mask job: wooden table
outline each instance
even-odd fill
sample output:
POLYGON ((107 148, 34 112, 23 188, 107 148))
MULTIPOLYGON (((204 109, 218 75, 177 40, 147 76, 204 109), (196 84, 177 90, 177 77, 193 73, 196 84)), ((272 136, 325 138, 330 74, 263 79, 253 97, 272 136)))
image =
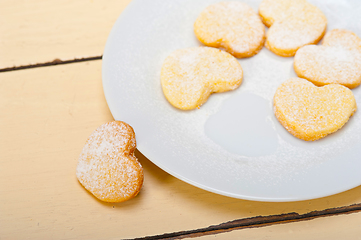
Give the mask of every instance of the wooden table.
POLYGON ((154 239, 163 238, 182 238, 263 239, 361 239, 361 186, 333 196, 307 201, 282 203, 258 202, 229 198, 205 191, 183 182, 161 170, 139 152, 135 153, 145 170, 145 182, 139 195, 130 201, 116 204, 99 202, 81 186, 74 175, 78 157, 86 139, 95 128, 113 119, 104 97, 101 75, 101 58, 107 37, 115 20, 131 0, 109 0, 47 1, 43 0, 21 1, 0 0, 0 7, 0 195, 0 239, 113 239, 136 238, 154 239))

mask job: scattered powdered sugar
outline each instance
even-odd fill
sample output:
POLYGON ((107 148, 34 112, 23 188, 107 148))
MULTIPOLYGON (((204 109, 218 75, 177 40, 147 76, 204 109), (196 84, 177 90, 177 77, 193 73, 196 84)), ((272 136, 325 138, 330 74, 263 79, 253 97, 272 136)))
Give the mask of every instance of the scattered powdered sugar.
POLYGON ((298 78, 291 78, 281 85, 277 90, 274 99, 275 111, 276 115, 285 127, 296 136, 306 140, 314 140, 325 136, 341 128, 347 122, 349 118, 356 110, 356 105, 354 97, 350 90, 340 85, 330 85, 320 88, 316 87, 307 80, 298 78))
POLYGON ((241 84, 243 73, 241 66, 234 57, 227 53, 217 49, 206 47, 196 47, 194 48, 181 49, 172 53, 163 63, 161 77, 161 81, 164 93, 170 103, 179 108, 184 109, 191 109, 199 106, 204 103, 212 92, 221 92, 235 89, 241 84))
POLYGON ((252 56, 261 49, 264 41, 265 32, 265 28, 256 12, 249 6, 245 3, 233 1, 228 2, 221 2, 208 6, 198 17, 194 25, 195 34, 200 40, 202 42, 209 46, 216 47, 224 47, 228 51, 238 57, 252 56))
POLYGON ((272 45, 276 48, 281 49, 297 49, 302 46, 309 44, 314 43, 316 39, 319 39, 323 32, 322 28, 326 25, 323 25, 318 29, 311 25, 310 27, 306 24, 295 24, 289 21, 285 20, 285 22, 276 22, 269 30, 267 34, 267 42, 272 45))
MULTIPOLYGON (((338 172, 338 167, 344 167, 346 162, 355 162, 354 159, 342 159, 344 153, 354 149, 355 145, 359 145, 361 138, 361 116, 357 111, 345 126, 335 133, 315 142, 307 142, 296 138, 287 132, 271 113, 266 119, 272 122, 271 126, 277 136, 277 143, 273 153, 264 156, 252 157, 245 154, 233 154, 214 142, 205 134, 204 125, 210 116, 217 114, 224 108, 229 99, 238 94, 248 92, 264 98, 268 104, 269 112, 273 110, 273 97, 277 87, 289 77, 296 76, 293 69, 293 58, 282 58, 264 49, 252 58, 239 60, 244 71, 244 79, 240 88, 230 92, 214 94, 198 109, 187 111, 178 110, 169 104, 163 94, 160 80, 160 70, 164 61, 169 54, 177 49, 199 46, 199 42, 194 36, 193 25, 199 13, 211 3, 218 2, 214 0, 175 0, 167 2, 161 1, 144 2, 143 21, 137 21, 125 30, 114 34, 114 45, 107 53, 112 75, 106 94, 109 105, 114 117, 130 123, 137 130, 138 149, 154 163, 175 176, 192 184, 211 190, 219 190, 220 193, 243 198, 257 196, 261 198, 269 196, 279 197, 286 196, 292 199, 310 196, 310 192, 319 190, 320 194, 329 194, 330 187, 325 184, 330 178, 324 174, 338 172), (157 11, 151 12, 147 9, 157 3, 157 11)), ((353 90, 357 103, 361 102, 360 87, 353 90)), ((252 150, 256 152, 262 145, 255 145, 252 150)), ((325 12, 328 17, 339 13, 325 12)), ((346 22, 355 24, 354 18, 346 22)), ((242 112, 247 118, 252 114, 242 112)), ((250 102, 256 112, 257 106, 250 102)), ((130 25, 125 22, 121 27, 130 25)), ((356 11, 354 16, 358 16, 356 11)))
POLYGON ((98 198, 105 201, 117 201, 126 199, 136 194, 139 189, 142 182, 142 175, 140 172, 141 166, 133 155, 136 145, 134 133, 129 127, 123 123, 114 121, 102 125, 90 135, 80 155, 76 172, 77 177, 84 187, 92 193, 98 198))
POLYGON ((327 46, 338 47, 350 50, 361 51, 361 39, 353 32, 349 30, 343 29, 333 29, 326 34, 322 42, 322 46, 327 46))
POLYGON ((290 52, 285 55, 293 56, 297 49, 305 45, 315 43, 320 40, 326 29, 327 21, 325 15, 316 7, 306 1, 284 1, 274 0, 272 1, 268 1, 260 6, 263 8, 260 11, 264 19, 274 19, 269 21, 271 25, 267 35, 267 42, 266 46, 278 53, 282 51, 290 52))
POLYGON ((338 83, 350 88, 353 88, 357 86, 361 83, 361 39, 360 39, 352 33, 341 30, 333 30, 325 36, 324 44, 323 42, 322 46, 311 45, 303 47, 296 53, 294 61, 295 68, 298 75, 311 81, 318 85, 322 85, 332 83, 338 83))
POLYGON ((282 0, 274 1, 276 0, 262 0, 259 6, 259 12, 262 17, 263 17, 263 21, 267 27, 271 26, 275 21, 278 21, 284 19, 287 14, 288 10, 291 6, 292 1, 282 0))
POLYGON ((295 59, 295 64, 305 78, 316 81, 318 83, 337 83, 345 85, 354 84, 361 81, 361 52, 358 52, 338 47, 306 46, 297 53, 295 59))

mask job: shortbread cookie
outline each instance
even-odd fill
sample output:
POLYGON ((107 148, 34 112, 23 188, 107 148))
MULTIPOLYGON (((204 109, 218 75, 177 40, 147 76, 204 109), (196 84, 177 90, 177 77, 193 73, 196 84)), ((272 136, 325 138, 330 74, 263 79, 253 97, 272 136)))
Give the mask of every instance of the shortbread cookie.
POLYGON ((269 29, 266 35, 266 42, 265 46, 274 53, 280 56, 287 57, 294 56, 297 50, 301 47, 310 44, 315 44, 321 40, 325 33, 327 24, 327 20, 324 14, 315 6, 304 0, 263 0, 260 5, 259 12, 263 22, 269 29))
POLYGON ((132 127, 125 123, 120 121, 113 121, 102 125, 93 132, 87 140, 79 158, 76 170, 76 175, 80 183, 97 198, 106 202, 121 202, 132 198, 137 195, 141 188, 143 183, 143 171, 142 167, 134 155, 136 144, 135 134, 132 127))
POLYGON ((196 36, 204 45, 217 48, 221 47, 234 56, 238 58, 251 57, 260 51, 264 45, 265 35, 265 28, 259 16, 251 7, 244 3, 240 2, 221 2, 209 6, 202 11, 194 23, 194 31, 196 36))
POLYGON ((169 55, 164 62, 161 71, 161 83, 164 95, 173 106, 183 110, 188 110, 196 108, 206 102, 211 93, 233 90, 240 86, 243 76, 243 70, 237 59, 227 52, 215 48, 205 47, 194 47, 185 49, 178 50, 169 55))
POLYGON ((331 84, 321 87, 317 87, 307 80, 300 78, 291 78, 279 86, 274 97, 274 111, 275 115, 281 124, 293 135, 298 138, 308 141, 317 140, 325 136, 338 130, 344 125, 357 109, 355 98, 351 90, 339 84, 331 84))
POLYGON ((357 35, 350 31, 346 30, 335 29, 327 33, 324 38, 321 46, 313 45, 304 46, 297 51, 294 60, 294 69, 297 75, 310 81, 319 86, 321 86, 332 83, 336 83, 341 84, 349 88, 354 88, 360 85, 361 81, 361 40, 357 35))

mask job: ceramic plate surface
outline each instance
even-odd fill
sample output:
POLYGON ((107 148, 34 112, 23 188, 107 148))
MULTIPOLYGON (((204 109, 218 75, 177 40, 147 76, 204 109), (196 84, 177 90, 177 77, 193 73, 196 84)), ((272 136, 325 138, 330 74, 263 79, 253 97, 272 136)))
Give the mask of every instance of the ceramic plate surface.
MULTIPOLYGON (((296 76, 293 69, 293 58, 285 58, 279 57, 264 48, 254 57, 239 60, 244 72, 243 82, 238 89, 230 92, 213 94, 203 106, 191 111, 178 110, 169 104, 162 92, 160 81, 160 69, 165 58, 174 50, 202 45, 193 34, 193 24, 199 13, 207 6, 218 1, 212 0, 133 0, 117 20, 110 34, 104 51, 102 71, 104 92, 110 109, 115 119, 125 121, 134 128, 137 138, 138 150, 159 167, 176 177, 195 186, 219 194, 236 198, 261 201, 296 201, 322 197, 338 193, 355 187, 361 184, 361 114, 357 111, 341 130, 323 139, 313 142, 306 142, 293 137, 282 127, 273 114, 272 99, 277 87, 288 78, 296 76)), ((361 1, 316 1, 309 1, 319 7, 325 14, 328 20, 328 29, 341 28, 351 30, 361 37, 361 23, 359 15, 361 11, 361 1)), ((361 86, 353 90, 357 103, 361 105, 361 86)), ((245 1, 257 12, 260 1, 245 1)))

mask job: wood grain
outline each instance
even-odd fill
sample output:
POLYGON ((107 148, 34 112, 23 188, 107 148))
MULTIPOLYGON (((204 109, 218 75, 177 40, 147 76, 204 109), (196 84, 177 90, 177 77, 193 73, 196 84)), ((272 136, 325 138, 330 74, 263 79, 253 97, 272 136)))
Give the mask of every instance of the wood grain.
POLYGON ((33 1, 20 0, 15 2, 10 0, 1 0, 0 17, 0 69, 42 63, 51 62, 55 59, 66 60, 71 60, 75 58, 79 58, 101 56, 109 33, 117 18, 131 0, 110 0, 106 1, 96 0, 80 0, 76 1, 64 0, 31 0, 33 1))
POLYGON ((0 73, 0 151, 3 155, 0 159, 0 227, 0 236, 6 239, 23 239, 29 236, 34 239, 92 239, 131 238, 152 236, 204 228, 246 218, 293 213, 304 214, 314 211, 346 206, 361 202, 361 186, 340 194, 310 201, 282 203, 272 203, 256 202, 230 198, 211 193, 192 186, 179 180, 164 172, 137 151, 137 155, 144 168, 145 176, 145 183, 139 195, 130 201, 118 204, 109 204, 98 201, 79 184, 75 176, 75 170, 78 156, 88 135, 100 125, 113 119, 106 104, 101 81, 101 60, 90 61, 0 73))
POLYGON ((21 70, 34 68, 52 66, 62 64, 67 64, 81 62, 96 60, 101 60, 102 58, 102 56, 94 56, 96 57, 77 58, 72 59, 68 60, 61 60, 57 58, 50 62, 39 63, 26 65, 17 66, 9 67, 4 68, 0 69, 0 72, 4 72, 21 70))
MULTIPOLYGON (((279 224, 285 224, 289 223, 294 222, 306 221, 324 217, 332 217, 345 214, 357 213, 361 211, 361 204, 354 204, 350 206, 328 209, 318 211, 314 211, 304 214, 290 213, 284 214, 263 216, 259 216, 248 218, 239 219, 223 223, 218 225, 214 225, 204 228, 178 232, 170 233, 161 235, 151 236, 136 239, 140 239, 151 240, 162 239, 183 239, 191 237, 193 238, 203 236, 208 236, 223 233, 227 233, 233 231, 239 231, 240 229, 257 228, 279 224)), ((227 234, 223 234, 222 236, 227 236, 227 234)))
POLYGON ((207 235, 196 238, 198 240, 211 239, 215 238, 220 239, 241 239, 264 240, 264 239, 271 240, 287 240, 285 239, 300 240, 308 239, 317 240, 328 240, 332 239, 355 240, 361 239, 361 230, 360 226, 361 222, 361 212, 351 214, 332 216, 325 218, 318 218, 307 221, 295 222, 291 222, 286 224, 282 224, 267 226, 260 228, 250 228, 226 232, 214 235, 207 235))
POLYGON ((361 218, 359 211, 361 203, 361 186, 333 196, 308 201, 277 203, 257 202, 230 198, 211 193, 192 186, 177 179, 160 169, 138 151, 137 156, 144 168, 145 178, 144 186, 137 197, 127 202, 114 204, 100 202, 84 189, 76 180, 75 171, 78 157, 87 137, 98 126, 113 119, 105 100, 101 80, 101 58, 106 40, 113 24, 131 0, 109 1, 92 0, 66 1, 44 0, 20 1, 2 0, 0 11, 0 193, 0 239, 113 239, 134 238, 157 239, 166 237, 181 238, 260 239, 359 239, 361 218))

